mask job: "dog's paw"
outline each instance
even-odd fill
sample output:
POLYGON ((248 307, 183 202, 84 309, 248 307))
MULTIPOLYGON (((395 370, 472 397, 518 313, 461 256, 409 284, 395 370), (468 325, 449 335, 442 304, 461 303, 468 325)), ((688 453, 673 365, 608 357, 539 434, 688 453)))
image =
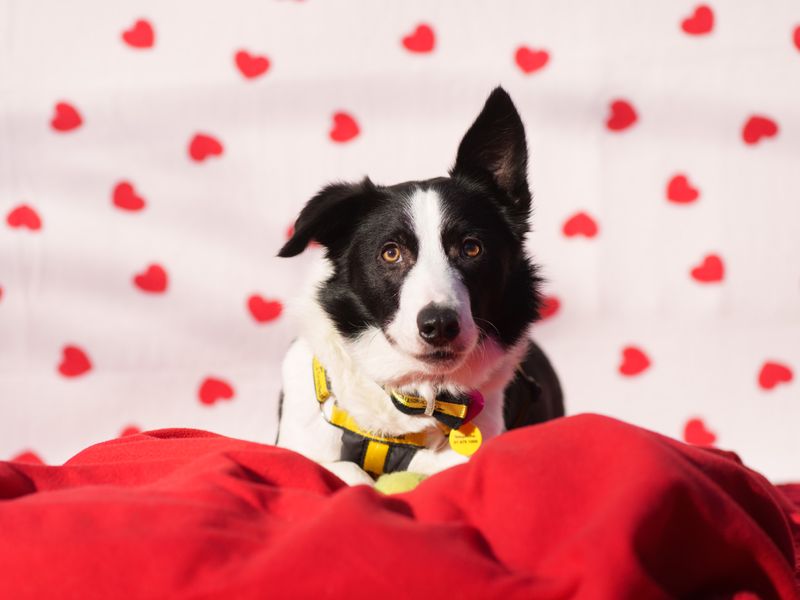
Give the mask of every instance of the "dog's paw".
POLYGON ((355 463, 346 461, 336 461, 321 464, 328 470, 349 485, 359 485, 363 484, 371 486, 375 483, 371 476, 359 467, 355 463))

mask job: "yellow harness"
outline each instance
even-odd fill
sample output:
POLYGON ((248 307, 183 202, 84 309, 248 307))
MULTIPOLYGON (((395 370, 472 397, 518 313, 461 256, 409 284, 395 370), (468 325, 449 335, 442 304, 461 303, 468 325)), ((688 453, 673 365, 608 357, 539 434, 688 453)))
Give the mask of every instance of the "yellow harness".
MULTIPOLYGON (((354 462, 371 475, 377 477, 384 473, 406 470, 410 461, 419 449, 427 447, 431 435, 426 432, 409 433, 397 436, 380 436, 363 429, 348 412, 337 405, 334 398, 329 417, 325 417, 328 422, 343 430, 341 460, 354 462)), ((321 408, 332 395, 326 371, 320 362, 314 357, 312 364, 314 385, 317 400, 321 408)), ((404 405, 408 403, 410 409, 416 411, 427 406, 426 399, 392 392, 394 399, 404 405)), ((466 415, 468 406, 464 405, 451 406, 446 402, 442 403, 438 410, 449 411, 462 418, 466 415)), ((443 436, 450 434, 450 427, 440 426, 443 436)))

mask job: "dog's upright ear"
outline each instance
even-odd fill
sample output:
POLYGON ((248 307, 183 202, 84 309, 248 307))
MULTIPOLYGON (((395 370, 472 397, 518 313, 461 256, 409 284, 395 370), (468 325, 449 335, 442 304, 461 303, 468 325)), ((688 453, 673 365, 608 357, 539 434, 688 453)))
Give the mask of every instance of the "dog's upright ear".
POLYGON ((346 183, 337 183, 326 186, 306 203, 295 223, 293 234, 278 253, 278 257, 291 257, 300 254, 312 240, 324 245, 331 253, 346 244, 353 229, 357 226, 358 216, 370 200, 374 200, 378 192, 376 186, 366 177, 362 182, 356 184, 346 183))
POLYGON ((492 91, 480 113, 460 143, 455 164, 450 171, 451 176, 481 181, 495 187, 505 195, 509 210, 514 220, 521 220, 527 229, 527 222, 531 201, 527 178, 527 148, 523 123, 510 97, 502 87, 497 87, 492 91))

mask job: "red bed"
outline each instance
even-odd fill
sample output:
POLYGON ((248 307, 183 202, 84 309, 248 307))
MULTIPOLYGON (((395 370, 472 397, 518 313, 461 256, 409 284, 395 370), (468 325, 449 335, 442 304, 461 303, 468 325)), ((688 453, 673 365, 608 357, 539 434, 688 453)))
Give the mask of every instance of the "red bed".
POLYGON ((693 447, 606 417, 581 415, 511 432, 484 445, 468 464, 437 474, 406 495, 384 496, 365 486, 348 488, 322 468, 296 454, 272 447, 192 430, 161 430, 120 438, 88 448, 62 466, 0 462, 0 554, 2 598, 362 598, 689 598, 798 598, 797 548, 800 534, 799 486, 776 488, 729 453, 693 447))

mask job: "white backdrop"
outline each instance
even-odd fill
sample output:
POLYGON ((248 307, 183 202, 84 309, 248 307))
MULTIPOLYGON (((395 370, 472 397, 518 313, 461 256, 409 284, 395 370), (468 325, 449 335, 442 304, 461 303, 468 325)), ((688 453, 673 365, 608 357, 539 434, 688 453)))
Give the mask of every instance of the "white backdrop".
POLYGON ((553 313, 534 330, 561 375, 570 413, 589 411, 610 414, 676 437, 735 450, 751 465, 780 481, 800 478, 800 40, 800 4, 792 0, 761 2, 718 1, 696 12, 693 1, 379 2, 336 1, 136 2, 2 0, 0 12, 0 458, 31 452, 47 462, 61 462, 84 446, 132 430, 184 425, 269 442, 274 434, 280 359, 296 329, 283 308, 297 290, 314 251, 290 261, 274 258, 298 209, 320 187, 331 180, 370 177, 384 183, 442 175, 452 162, 458 142, 493 86, 501 83, 511 93, 528 128, 535 210, 531 248, 544 267, 553 313))

